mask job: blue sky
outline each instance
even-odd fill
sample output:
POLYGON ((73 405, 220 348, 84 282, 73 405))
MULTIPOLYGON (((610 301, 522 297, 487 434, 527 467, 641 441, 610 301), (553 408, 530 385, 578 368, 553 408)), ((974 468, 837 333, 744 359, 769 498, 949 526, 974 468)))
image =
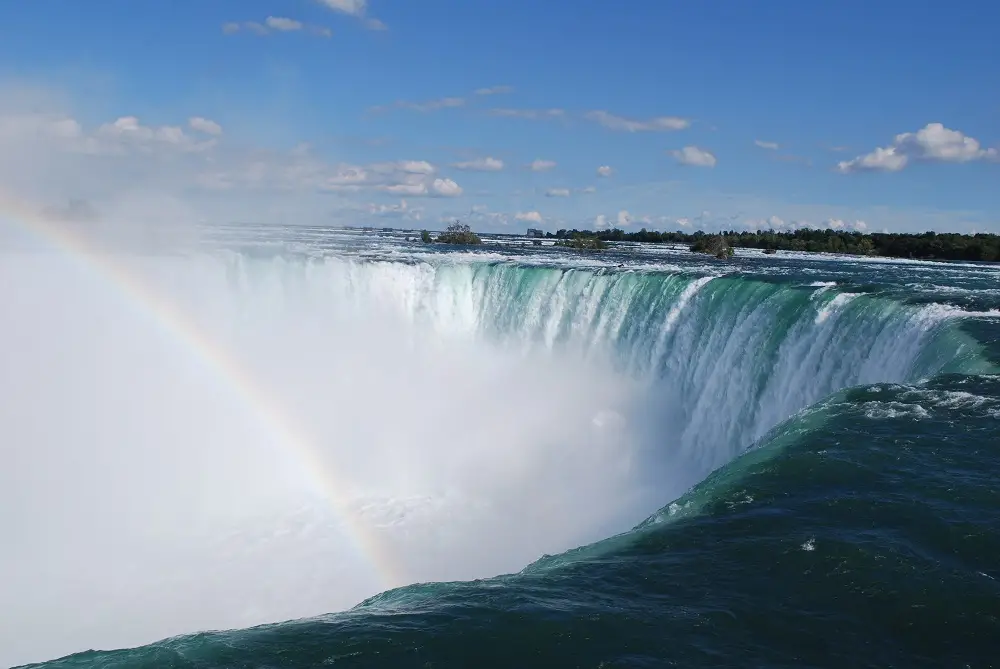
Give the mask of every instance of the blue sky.
POLYGON ((1000 48, 995 32, 1000 5, 987 2, 930 3, 657 1, 329 0, 100 1, 2 0, 5 20, 0 27, 0 139, 7 142, 6 186, 51 208, 72 199, 91 201, 98 211, 139 212, 144 196, 203 219, 273 220, 440 227, 442 218, 463 217, 484 231, 619 224, 663 228, 823 225, 898 230, 1000 231, 1000 89, 995 84, 1000 48))

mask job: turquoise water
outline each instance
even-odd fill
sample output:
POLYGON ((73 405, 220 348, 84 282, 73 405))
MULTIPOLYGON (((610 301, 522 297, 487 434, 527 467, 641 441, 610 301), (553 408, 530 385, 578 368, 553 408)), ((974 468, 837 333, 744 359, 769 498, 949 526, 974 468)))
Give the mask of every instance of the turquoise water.
POLYGON ((541 554, 503 575, 406 585, 372 596, 346 611, 236 630, 189 633, 131 649, 81 652, 39 667, 702 667, 992 666, 1000 655, 1000 325, 1000 269, 986 265, 864 261, 839 257, 749 255, 718 263, 668 248, 617 248, 602 256, 582 256, 500 240, 480 250, 445 251, 409 243, 399 236, 262 229, 253 239, 245 230, 220 236, 210 252, 234 289, 263 300, 322 285, 322 298, 334 304, 378 304, 417 330, 516 356, 550 356, 600 368, 640 389, 618 413, 641 438, 630 482, 642 493, 624 513, 596 520, 589 531, 603 534, 557 554, 541 554))

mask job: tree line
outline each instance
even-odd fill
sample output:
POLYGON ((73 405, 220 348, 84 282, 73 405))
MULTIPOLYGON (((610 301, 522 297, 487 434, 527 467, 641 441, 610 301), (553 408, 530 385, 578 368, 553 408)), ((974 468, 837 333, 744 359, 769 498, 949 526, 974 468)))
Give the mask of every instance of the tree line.
POLYGON ((617 228, 599 231, 561 229, 554 233, 548 231, 545 237, 563 240, 594 238, 603 241, 622 241, 695 245, 704 246, 707 237, 723 237, 726 245, 735 248, 753 248, 774 251, 782 250, 789 251, 824 252, 904 258, 976 261, 1000 261, 1000 235, 987 233, 968 234, 927 232, 923 233, 864 233, 857 231, 825 230, 808 228, 779 232, 771 230, 710 233, 698 231, 692 233, 651 231, 644 228, 635 232, 626 232, 617 228))

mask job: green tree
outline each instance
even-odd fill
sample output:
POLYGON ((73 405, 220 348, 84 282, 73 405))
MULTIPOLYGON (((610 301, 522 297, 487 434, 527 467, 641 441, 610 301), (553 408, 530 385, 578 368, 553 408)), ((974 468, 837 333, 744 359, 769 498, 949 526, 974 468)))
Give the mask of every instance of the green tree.
POLYGON ((453 224, 449 225, 446 231, 438 236, 437 241, 438 243, 472 245, 482 244, 481 238, 473 232, 468 224, 463 224, 456 220, 453 224))

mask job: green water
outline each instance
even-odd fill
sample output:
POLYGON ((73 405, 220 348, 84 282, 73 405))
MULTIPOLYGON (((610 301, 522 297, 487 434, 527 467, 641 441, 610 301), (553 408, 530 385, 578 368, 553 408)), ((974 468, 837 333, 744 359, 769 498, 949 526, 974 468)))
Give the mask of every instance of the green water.
POLYGON ((936 266, 925 263, 876 264, 804 258, 738 261, 721 272, 682 256, 611 256, 607 266, 582 266, 564 253, 540 251, 507 257, 424 258, 419 248, 381 242, 358 246, 365 257, 351 270, 356 290, 392 264, 384 249, 403 249, 414 258, 396 300, 415 322, 433 323, 443 336, 468 336, 517 350, 569 351, 580 357, 601 356, 648 386, 649 423, 677 426, 664 436, 664 460, 694 462, 699 475, 683 496, 659 500, 662 508, 636 527, 588 546, 540 558, 518 573, 470 582, 416 584, 377 595, 344 612, 242 630, 193 633, 134 649, 84 652, 39 667, 734 667, 990 667, 1000 659, 1000 386, 996 356, 999 273, 985 266, 936 266), (618 258, 644 263, 644 267, 617 269, 618 258))

